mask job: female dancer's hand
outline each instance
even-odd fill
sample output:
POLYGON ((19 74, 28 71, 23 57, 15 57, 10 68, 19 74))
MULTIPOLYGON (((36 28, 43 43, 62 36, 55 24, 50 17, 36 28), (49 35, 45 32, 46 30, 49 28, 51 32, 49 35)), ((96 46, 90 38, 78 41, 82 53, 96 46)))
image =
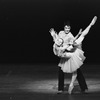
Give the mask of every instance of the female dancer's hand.
POLYGON ((53 28, 51 28, 49 32, 50 32, 52 36, 56 33, 55 32, 53 28))
POLYGON ((58 37, 56 32, 55 32, 53 28, 51 28, 49 32, 50 32, 50 33, 53 38, 54 42, 55 42, 58 37))

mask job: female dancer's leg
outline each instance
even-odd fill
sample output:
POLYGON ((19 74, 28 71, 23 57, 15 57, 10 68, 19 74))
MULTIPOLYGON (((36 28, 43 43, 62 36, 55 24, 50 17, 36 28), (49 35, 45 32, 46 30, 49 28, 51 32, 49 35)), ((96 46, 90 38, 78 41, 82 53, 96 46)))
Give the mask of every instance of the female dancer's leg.
POLYGON ((77 71, 76 71, 72 73, 72 78, 69 86, 68 93, 71 94, 74 87, 74 83, 76 79, 77 75, 77 71))

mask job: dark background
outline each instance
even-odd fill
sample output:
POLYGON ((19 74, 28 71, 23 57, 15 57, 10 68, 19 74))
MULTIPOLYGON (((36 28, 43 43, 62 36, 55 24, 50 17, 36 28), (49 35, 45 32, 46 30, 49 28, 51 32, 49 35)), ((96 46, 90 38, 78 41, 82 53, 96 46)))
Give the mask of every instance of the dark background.
POLYGON ((88 26, 92 19, 95 15, 99 18, 98 19, 94 26, 93 26, 84 40, 83 45, 83 49, 85 52, 85 56, 88 58, 84 61, 87 63, 99 63, 100 61, 99 59, 100 55, 99 42, 100 44, 100 1, 98 0, 1 0, 0 7, 0 63, 51 63, 55 63, 59 62, 59 58, 54 55, 52 49, 53 44, 53 40, 49 32, 50 28, 53 28, 58 32, 63 29, 64 25, 65 22, 70 21, 71 27, 71 31, 75 37, 78 32, 81 27, 83 30, 88 26))

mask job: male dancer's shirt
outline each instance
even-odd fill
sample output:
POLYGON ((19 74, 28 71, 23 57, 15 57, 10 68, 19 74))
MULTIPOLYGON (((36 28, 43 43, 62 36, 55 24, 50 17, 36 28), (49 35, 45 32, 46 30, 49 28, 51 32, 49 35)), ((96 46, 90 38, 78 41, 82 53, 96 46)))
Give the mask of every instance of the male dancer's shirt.
POLYGON ((74 37, 70 31, 67 35, 64 31, 60 31, 58 35, 60 39, 61 37, 64 41, 63 45, 66 45, 71 43, 72 41, 73 43, 74 37))
MULTIPOLYGON (((60 31, 58 35, 58 37, 64 40, 63 46, 73 43, 74 37, 71 33, 70 31, 67 35, 64 31, 60 31)), ((64 50, 59 50, 59 48, 55 43, 53 46, 53 51, 55 55, 59 56, 64 57, 65 53, 64 55, 64 50)))

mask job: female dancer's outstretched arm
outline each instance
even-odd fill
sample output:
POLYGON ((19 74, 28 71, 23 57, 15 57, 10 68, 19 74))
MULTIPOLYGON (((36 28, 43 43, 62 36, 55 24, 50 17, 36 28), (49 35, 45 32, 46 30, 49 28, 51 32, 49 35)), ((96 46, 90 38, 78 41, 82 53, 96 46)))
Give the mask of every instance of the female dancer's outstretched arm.
POLYGON ((51 28, 49 32, 50 32, 50 33, 53 38, 54 42, 55 42, 58 37, 57 33, 55 32, 53 28, 51 28))

